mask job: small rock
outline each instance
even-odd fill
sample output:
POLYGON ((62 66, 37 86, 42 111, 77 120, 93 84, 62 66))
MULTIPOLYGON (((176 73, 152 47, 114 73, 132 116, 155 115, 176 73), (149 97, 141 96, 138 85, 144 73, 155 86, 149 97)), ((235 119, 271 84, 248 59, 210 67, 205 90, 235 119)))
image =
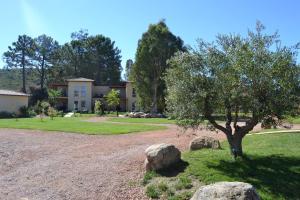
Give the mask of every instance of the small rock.
POLYGON ((154 170, 154 171, 163 169, 167 168, 181 160, 181 153, 174 145, 161 143, 163 144, 159 144, 153 145, 147 148, 145 152, 146 154, 145 166, 147 171, 149 171, 154 170))
POLYGON ((251 184, 240 182, 219 182, 217 183, 200 187, 196 192, 191 199, 192 200, 212 200, 210 199, 219 200, 259 200, 260 198, 255 189, 251 184))
POLYGON ((192 150, 196 150, 200 149, 205 148, 220 149, 221 147, 219 141, 211 137, 203 136, 193 139, 190 143, 189 148, 192 152, 192 150))

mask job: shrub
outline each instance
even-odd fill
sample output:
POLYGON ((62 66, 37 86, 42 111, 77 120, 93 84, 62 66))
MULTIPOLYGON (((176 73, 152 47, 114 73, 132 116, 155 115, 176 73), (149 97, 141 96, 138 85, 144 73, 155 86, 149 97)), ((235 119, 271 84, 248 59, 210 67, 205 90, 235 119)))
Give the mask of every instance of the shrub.
POLYGON ((146 194, 149 198, 153 198, 155 199, 159 198, 160 194, 159 189, 154 185, 149 185, 146 189, 146 194))
POLYGON ((52 121, 53 119, 53 118, 57 116, 57 110, 52 107, 49 107, 48 110, 48 117, 49 115, 52 121))
POLYGON ((36 105, 39 101, 43 101, 47 99, 48 98, 48 94, 46 89, 45 88, 43 89, 38 88, 30 87, 30 93, 31 95, 29 99, 29 105, 36 105))
POLYGON ((62 111, 57 111, 57 116, 62 117, 64 116, 64 112, 62 111))
POLYGON ((33 108, 28 108, 28 117, 35 117, 37 114, 33 108))
POLYGON ((8 112, 4 111, 1 111, 0 114, 0 119, 9 118, 13 118, 13 113, 8 112))
POLYGON ((104 114, 103 103, 101 101, 97 100, 95 102, 94 110, 96 115, 101 116, 104 114))
POLYGON ((20 113, 19 116, 20 117, 29 117, 29 110, 27 106, 23 106, 19 108, 20 113))

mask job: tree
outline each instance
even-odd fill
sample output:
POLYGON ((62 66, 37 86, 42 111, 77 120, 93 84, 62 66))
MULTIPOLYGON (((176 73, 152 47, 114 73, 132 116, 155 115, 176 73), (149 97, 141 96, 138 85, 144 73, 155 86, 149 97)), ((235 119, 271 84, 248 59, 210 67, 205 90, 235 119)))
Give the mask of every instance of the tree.
POLYGON ((9 50, 3 54, 3 59, 6 63, 8 68, 14 68, 12 67, 21 68, 22 70, 22 92, 26 93, 26 68, 27 68, 31 67, 33 54, 34 54, 35 46, 34 40, 30 37, 26 35, 21 35, 20 37, 19 35, 17 42, 13 42, 11 47, 10 45, 8 48, 9 50))
POLYGON ((133 61, 130 59, 129 58, 126 62, 125 71, 125 75, 124 76, 126 77, 124 77, 126 81, 128 81, 132 78, 130 76, 132 67, 133 65, 133 61))
POLYGON ((140 103, 144 110, 149 110, 153 113, 164 110, 165 106, 164 100, 165 96, 164 92, 165 88, 165 84, 162 77, 165 71, 168 66, 167 61, 176 52, 180 50, 184 50, 183 44, 182 40, 171 33, 168 28, 164 21, 160 21, 159 23, 150 25, 147 32, 145 32, 140 40, 139 40, 136 54, 135 63, 132 68, 132 76, 140 103))
POLYGON ((88 36, 86 43, 86 59, 88 62, 87 66, 81 68, 81 73, 86 75, 84 76, 88 78, 94 79, 96 84, 116 84, 120 82, 122 69, 121 64, 121 54, 120 56, 121 51, 115 46, 115 42, 109 38, 102 35, 98 35, 94 36, 88 36))
POLYGON ((111 39, 102 35, 89 36, 86 31, 72 33, 72 41, 63 45, 59 51, 59 57, 52 72, 54 76, 58 73, 62 77, 68 78, 72 77, 76 77, 79 75, 86 78, 94 79, 96 84, 116 84, 120 82, 122 69, 121 66, 121 59, 120 50, 115 46, 115 42, 111 41, 111 39))
POLYGON ((54 56, 57 51, 59 47, 59 46, 58 42, 54 40, 50 37, 45 35, 41 35, 34 39, 36 46, 34 58, 34 65, 39 75, 40 83, 40 89, 43 90, 45 81, 47 78, 47 76, 49 68, 53 66, 53 62, 54 56))
POLYGON ((114 89, 112 89, 105 97, 107 103, 109 107, 113 107, 116 112, 117 110, 117 117, 118 115, 118 111, 117 106, 120 104, 119 91, 118 91, 114 89))
POLYGON ((60 90, 50 89, 48 91, 48 99, 51 106, 55 106, 55 105, 57 102, 58 97, 62 96, 62 92, 60 90))
POLYGON ((167 72, 166 78, 168 96, 167 97, 167 103, 169 112, 178 119, 181 125, 185 127, 198 127, 204 119, 207 119, 213 127, 223 132, 226 136, 230 146, 231 152, 235 157, 243 155, 242 144, 242 140, 246 134, 250 131, 260 122, 271 117, 274 119, 282 119, 285 115, 294 110, 299 103, 299 68, 296 64, 297 46, 291 47, 282 46, 277 33, 270 35, 263 34, 264 26, 258 21, 255 32, 248 31, 248 36, 244 38, 238 35, 219 35, 214 43, 208 43, 200 40, 198 43, 198 50, 194 50, 186 53, 179 53, 170 60, 171 67, 167 72), (215 115, 221 112, 225 113, 226 121, 224 126, 216 121, 215 115), (250 116, 243 126, 239 121, 240 113, 248 113, 250 116))

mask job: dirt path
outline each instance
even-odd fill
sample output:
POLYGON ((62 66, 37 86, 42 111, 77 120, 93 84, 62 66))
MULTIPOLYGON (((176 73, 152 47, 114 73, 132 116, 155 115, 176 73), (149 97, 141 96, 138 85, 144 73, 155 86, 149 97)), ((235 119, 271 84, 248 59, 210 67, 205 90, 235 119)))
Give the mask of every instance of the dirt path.
MULTIPOLYGON (((0 129, 0 199, 7 199, 11 200, 24 199, 32 200, 47 199, 133 199, 147 199, 144 195, 143 188, 139 185, 144 171, 143 165, 144 159, 144 150, 150 145, 157 143, 172 143, 183 150, 187 148, 188 143, 194 135, 191 133, 181 134, 179 130, 174 126, 170 126, 168 130, 112 136, 96 136, 66 133, 23 130, 9 129, 0 129)), ((222 139, 223 134, 213 134, 213 136, 222 139)), ((210 133, 203 130, 200 134, 205 135, 210 133)))

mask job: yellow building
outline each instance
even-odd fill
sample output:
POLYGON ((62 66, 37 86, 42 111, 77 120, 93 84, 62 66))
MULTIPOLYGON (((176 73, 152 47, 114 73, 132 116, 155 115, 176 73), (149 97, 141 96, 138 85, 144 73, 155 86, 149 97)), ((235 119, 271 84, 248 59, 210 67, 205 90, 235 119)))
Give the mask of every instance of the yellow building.
POLYGON ((118 90, 120 95, 120 103, 119 107, 120 111, 136 111, 136 94, 131 82, 122 82, 117 85, 95 85, 94 80, 90 79, 82 78, 76 78, 72 79, 68 79, 66 84, 52 84, 50 88, 61 90, 63 95, 58 99, 60 99, 58 107, 60 106, 64 109, 71 111, 77 110, 78 111, 93 111, 93 106, 96 100, 100 100, 105 103, 105 96, 113 89, 118 90))
POLYGON ((20 108, 24 106, 28 107, 28 103, 29 95, 24 93, 7 90, 0 90, 0 112, 5 112, 19 114, 20 112, 20 108))

